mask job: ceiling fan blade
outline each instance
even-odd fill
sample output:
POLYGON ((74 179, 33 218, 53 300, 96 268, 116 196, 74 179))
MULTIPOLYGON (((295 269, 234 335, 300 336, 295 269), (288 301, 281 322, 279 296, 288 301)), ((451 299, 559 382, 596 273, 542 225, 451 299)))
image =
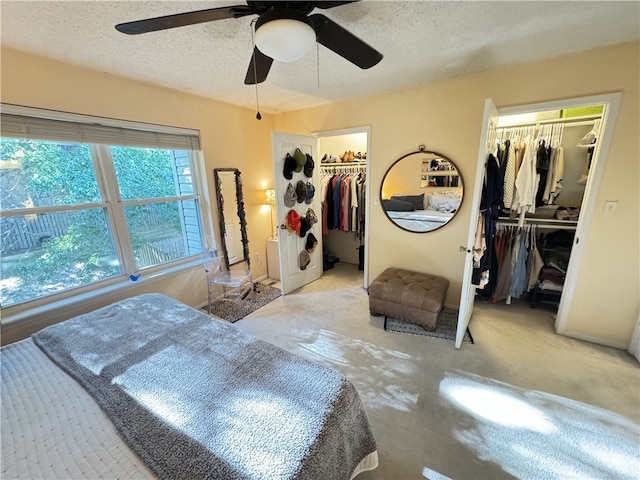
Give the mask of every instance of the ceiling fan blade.
POLYGON ((133 35, 168 29, 230 18, 237 18, 255 13, 254 9, 245 5, 237 5, 239 6, 222 7, 170 15, 122 23, 115 26, 116 30, 122 33, 133 35))
POLYGON ((325 16, 321 14, 313 14, 308 17, 311 22, 316 33, 318 43, 328 48, 352 63, 363 69, 371 68, 382 60, 383 55, 347 30, 325 16))
POLYGON ((272 58, 265 55, 255 46, 254 50, 244 82, 247 85, 252 85, 257 83, 261 83, 265 81, 270 70, 273 60, 272 58))
POLYGON ((348 1, 320 1, 314 2, 315 9, 316 8, 323 9, 327 9, 346 4, 359 2, 361 0, 350 0, 348 1))

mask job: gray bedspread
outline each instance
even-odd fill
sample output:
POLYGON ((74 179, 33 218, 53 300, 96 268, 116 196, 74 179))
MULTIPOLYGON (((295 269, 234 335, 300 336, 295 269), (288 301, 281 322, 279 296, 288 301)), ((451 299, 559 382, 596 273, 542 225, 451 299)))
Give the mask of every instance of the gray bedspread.
POLYGON ((232 325, 208 316, 161 294, 147 294, 122 301, 42 330, 33 336, 36 343, 47 355, 77 380, 97 401, 132 448, 160 478, 279 479, 348 479, 359 462, 376 448, 369 422, 358 394, 353 385, 338 372, 301 358, 242 332, 232 325))

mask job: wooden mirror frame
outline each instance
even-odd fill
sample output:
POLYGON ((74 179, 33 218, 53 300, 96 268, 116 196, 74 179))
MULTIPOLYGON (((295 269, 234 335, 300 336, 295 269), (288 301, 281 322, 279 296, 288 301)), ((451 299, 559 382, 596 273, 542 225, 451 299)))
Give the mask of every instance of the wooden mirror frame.
POLYGON ((250 269, 250 258, 246 225, 246 216, 244 208, 243 192, 242 187, 241 172, 235 168, 217 168, 213 170, 217 203, 219 227, 220 229, 220 243, 223 253, 225 265, 227 270, 233 265, 244 262, 247 262, 247 269, 250 269), (237 206, 237 213, 240 223, 240 227, 241 239, 243 247, 243 258, 236 262, 230 264, 226 242, 226 230, 224 214, 224 198, 222 192, 222 183, 220 175, 223 172, 230 172, 234 174, 235 178, 235 198, 237 206))

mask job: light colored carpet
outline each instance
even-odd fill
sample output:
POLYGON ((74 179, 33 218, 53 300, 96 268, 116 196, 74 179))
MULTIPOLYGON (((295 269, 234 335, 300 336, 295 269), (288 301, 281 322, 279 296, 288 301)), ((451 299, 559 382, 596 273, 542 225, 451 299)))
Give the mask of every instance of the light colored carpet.
POLYGON ((360 480, 554 478, 625 478, 625 469, 637 467, 640 413, 640 371, 637 361, 625 351, 595 345, 554 334, 552 313, 544 308, 530 309, 525 301, 507 306, 477 303, 470 326, 475 343, 455 351, 453 343, 426 337, 392 334, 383 330, 383 317, 369 316, 367 292, 362 288, 362 275, 353 264, 338 263, 335 268, 326 272, 320 280, 273 301, 234 324, 240 328, 292 352, 342 371, 357 387, 367 409, 377 439, 380 467, 356 477, 360 480), (561 449, 554 457, 545 445, 561 449), (608 464, 601 458, 604 451, 613 460, 608 464), (578 435, 575 429, 584 427, 588 435, 578 435), (624 446, 636 446, 630 455, 624 446), (616 442, 606 440, 617 432, 616 442))

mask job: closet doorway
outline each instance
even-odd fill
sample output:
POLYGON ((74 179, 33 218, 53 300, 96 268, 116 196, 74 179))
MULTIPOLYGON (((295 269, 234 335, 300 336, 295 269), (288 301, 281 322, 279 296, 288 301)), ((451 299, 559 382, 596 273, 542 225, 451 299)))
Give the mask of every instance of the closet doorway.
POLYGON ((331 261, 339 260, 345 265, 353 262, 354 271, 361 265, 364 277, 363 286, 368 287, 368 251, 369 213, 367 208, 367 200, 370 194, 366 180, 369 166, 370 127, 357 127, 348 129, 315 133, 310 136, 296 135, 279 132, 272 132, 272 149, 274 170, 275 208, 279 234, 275 243, 278 255, 271 255, 272 260, 277 257, 282 294, 285 295, 320 278, 324 272, 325 260, 324 250, 330 247, 332 251, 331 261), (328 216, 323 215, 326 191, 321 186, 322 177, 333 172, 352 177, 358 175, 357 185, 352 183, 349 192, 356 191, 358 195, 339 195, 331 208, 332 222, 337 217, 340 221, 338 228, 327 229, 329 233, 336 229, 334 237, 324 246, 323 224, 328 221, 328 216), (345 161, 345 152, 351 152, 345 161), (359 152, 361 158, 355 159, 359 152), (357 207, 353 204, 357 198, 357 207), (325 152, 328 158, 323 159, 325 152))
POLYGON ((368 288, 368 248, 369 212, 367 205, 370 193, 369 189, 368 174, 370 162, 370 126, 313 133, 318 139, 318 163, 320 167, 322 200, 323 207, 322 234, 324 265, 325 272, 332 268, 332 261, 338 258, 340 263, 348 263, 363 273, 363 287, 368 288), (345 198, 343 189, 349 185, 349 195, 345 198), (340 193, 335 190, 340 181, 340 193), (336 203, 340 197, 342 203, 336 203))
MULTIPOLYGON (((475 235, 480 228, 492 233, 502 226, 513 230, 514 261, 509 263, 513 266, 517 264, 518 254, 530 248, 535 235, 556 231, 563 232, 561 243, 569 253, 561 258, 561 278, 553 289, 546 291, 556 298, 558 307, 555 325, 556 332, 562 334, 565 330, 584 253, 585 242, 579 242, 588 234, 616 118, 621 94, 609 94, 497 109, 490 99, 486 100, 472 203, 472 211, 466 246, 460 248, 467 257, 465 263, 455 347, 459 348, 472 315, 474 300, 480 289, 478 278, 478 238, 487 238, 486 252, 490 250, 495 239, 488 240, 491 235, 475 235), (562 160, 561 172, 545 171, 536 155, 528 159, 532 169, 528 202, 516 194, 514 204, 500 209, 494 215, 480 214, 481 200, 485 206, 487 198, 482 199, 483 188, 487 180, 488 165, 499 168, 503 180, 514 175, 506 173, 504 151, 509 150, 511 142, 522 142, 531 151, 546 146, 555 162, 562 160), (476 269, 474 273, 474 253, 476 269)), ((517 288, 498 289, 495 284, 481 286, 492 295, 500 291, 491 301, 509 303, 513 292, 522 291, 517 288)), ((542 273, 547 262, 558 267, 558 259, 549 248, 549 257, 540 257, 542 273)), ((535 276, 535 294, 539 294, 544 281, 542 274, 535 276)), ((506 200, 507 183, 503 183, 502 200, 506 200)), ((495 249, 490 255, 500 258, 495 249)), ((487 271, 491 280, 491 271, 487 266, 487 271)), ((493 269, 494 281, 497 269, 493 269)), ((526 165, 524 161, 517 168, 526 165)))

